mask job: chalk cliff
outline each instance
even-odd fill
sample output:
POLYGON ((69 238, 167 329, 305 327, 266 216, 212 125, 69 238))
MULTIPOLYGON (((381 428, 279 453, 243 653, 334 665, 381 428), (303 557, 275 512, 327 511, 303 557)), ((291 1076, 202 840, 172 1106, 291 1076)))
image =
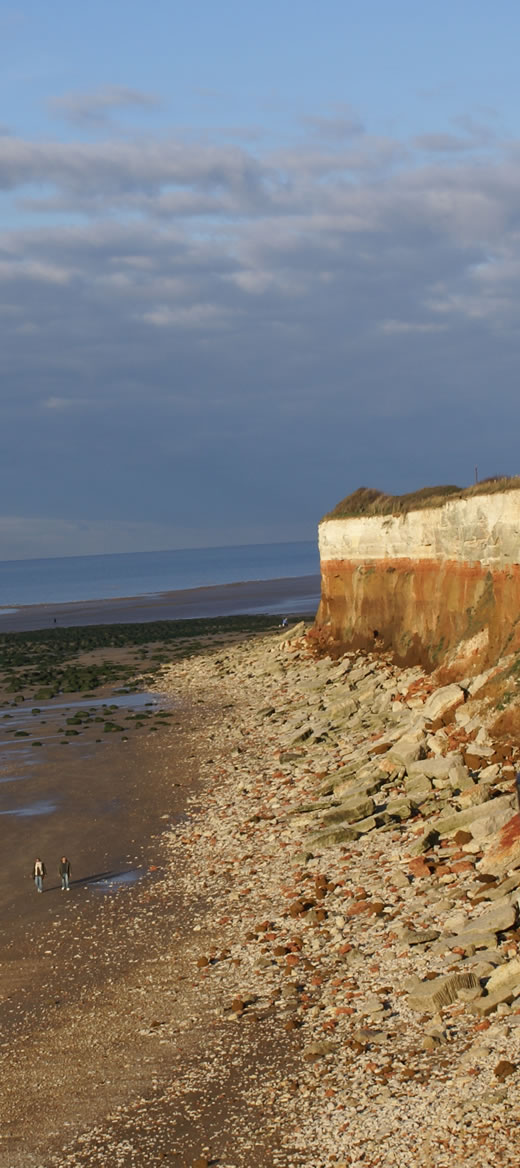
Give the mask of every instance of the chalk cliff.
POLYGON ((484 494, 458 493, 442 504, 396 514, 375 514, 323 519, 319 529, 322 593, 316 624, 317 634, 323 642, 333 642, 342 647, 372 647, 375 640, 394 652, 397 660, 436 666, 448 658, 456 646, 465 641, 464 666, 480 667, 495 660, 507 650, 520 647, 520 489, 516 488, 484 494))

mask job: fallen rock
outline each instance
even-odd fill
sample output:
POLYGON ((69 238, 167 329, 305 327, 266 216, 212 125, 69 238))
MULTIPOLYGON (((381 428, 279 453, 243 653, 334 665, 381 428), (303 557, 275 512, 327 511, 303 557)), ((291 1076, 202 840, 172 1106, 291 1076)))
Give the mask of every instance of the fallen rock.
POLYGON ((479 930, 475 924, 475 928, 468 927, 464 932, 443 938, 442 946, 439 942, 439 951, 444 951, 447 949, 462 951, 471 955, 478 949, 488 950, 496 944, 496 933, 489 931, 479 930))
POLYGON ((447 780, 452 769, 459 766, 464 770, 462 767, 460 756, 456 754, 452 754, 444 756, 439 755, 435 757, 423 759, 422 761, 410 763, 407 769, 409 778, 422 776, 430 779, 447 780))
POLYGON ((405 779, 404 785, 407 796, 419 804, 427 798, 429 798, 432 790, 432 784, 429 778, 423 774, 419 774, 405 779))
POLYGON ((405 926, 398 930, 398 939, 411 946, 428 944, 438 939, 440 935, 439 931, 433 928, 427 929, 415 930, 409 927, 405 926))
POLYGON ((479 866, 479 871, 497 876, 501 876, 510 869, 520 866, 520 812, 509 817, 508 821, 502 826, 486 851, 479 866))
POLYGON ((424 703, 422 712, 425 718, 435 722, 445 719, 447 714, 451 714, 455 712, 456 708, 464 702, 465 698, 464 692, 460 686, 456 684, 451 684, 435 691, 428 697, 424 703))
POLYGON ((517 1068, 517 1065, 505 1059, 499 1061, 494 1070, 495 1077, 502 1081, 507 1077, 515 1072, 517 1068))
POLYGON ((477 918, 468 923, 468 931, 474 930, 497 933, 506 931, 514 926, 516 922, 517 912, 517 907, 506 896, 500 900, 495 902, 488 908, 477 918))
MULTIPOLYGON (((511 819, 512 807, 512 798, 507 795, 495 798, 483 803, 452 814, 447 816, 443 816, 435 822, 435 827, 440 837, 450 836, 461 830, 469 830, 474 838, 486 838, 502 828, 511 819)), ((520 815, 519 818, 519 831, 520 829, 520 815)))
POLYGON ((474 1009, 479 1016, 486 1017, 496 1010, 497 1006, 504 1004, 510 1004, 520 992, 520 959, 513 959, 495 969, 488 979, 486 986, 486 995, 479 1001, 475 1003, 474 1009))
POLYGON ((425 852, 435 846, 439 839, 439 834, 436 828, 430 828, 421 835, 409 850, 410 858, 420 857, 425 852))
POLYGON ((317 832, 310 836, 309 841, 309 846, 313 849, 319 849, 354 841, 358 838, 358 831, 353 827, 340 826, 335 828, 325 829, 317 832))
POLYGON ((395 798, 387 802, 385 808, 386 813, 393 819, 396 819, 402 822, 412 817, 418 811, 417 804, 413 803, 411 799, 395 798))
POLYGON ((345 800, 337 807, 330 812, 323 815, 323 824, 343 823, 347 824, 364 819, 372 815, 374 810, 375 805, 372 798, 365 796, 361 796, 356 794, 345 800))
POLYGON ((304 1056, 307 1059, 313 1059, 323 1057, 334 1052, 336 1049, 336 1045, 334 1042, 326 1041, 313 1041, 308 1044, 305 1049, 304 1056))
POLYGON ((418 983, 408 997, 408 1005, 412 1010, 422 1013, 434 1013, 448 1006, 457 1000, 458 992, 463 989, 480 988, 478 980, 472 972, 457 972, 418 983))
POLYGON ((301 621, 289 628, 285 628, 279 637, 280 644, 281 643, 289 642, 302 636, 305 630, 305 621, 301 621))
POLYGON ((386 1033, 382 1030, 369 1027, 361 1027, 354 1030, 352 1036, 356 1042, 367 1044, 381 1045, 385 1043, 388 1037, 386 1033))
POLYGON ((489 993, 494 993, 501 987, 508 983, 520 990, 520 958, 514 958, 497 967, 490 976, 487 982, 486 988, 489 993))

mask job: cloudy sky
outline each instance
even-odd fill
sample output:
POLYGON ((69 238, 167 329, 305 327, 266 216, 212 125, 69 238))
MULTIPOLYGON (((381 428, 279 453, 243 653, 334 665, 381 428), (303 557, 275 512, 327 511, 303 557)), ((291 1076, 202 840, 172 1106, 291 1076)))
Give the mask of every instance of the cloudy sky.
POLYGON ((520 12, 517 0, 437 0, 436 5, 390 0, 135 0, 5 0, 0 5, 0 559, 313 538, 319 517, 360 484, 399 493, 439 481, 467 485, 478 474, 520 473, 520 75, 517 56, 520 12))

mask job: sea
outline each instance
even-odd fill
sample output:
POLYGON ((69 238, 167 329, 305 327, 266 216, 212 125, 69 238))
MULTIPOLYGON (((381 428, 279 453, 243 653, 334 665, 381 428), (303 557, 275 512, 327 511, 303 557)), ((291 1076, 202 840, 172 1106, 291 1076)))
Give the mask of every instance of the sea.
POLYGON ((277 581, 307 577, 315 579, 315 585, 311 583, 309 600, 319 602, 319 557, 316 541, 298 541, 232 546, 158 551, 0 561, 0 612, 5 615, 21 606, 67 604, 125 597, 152 597, 180 590, 206 588, 256 581, 277 581))
MULTIPOLYGON (((318 550, 313 541, 132 553, 0 562, 0 634, 25 630, 105 623, 116 623, 264 613, 313 616, 319 603, 320 582, 318 550)), ((52 833, 69 814, 80 835, 66 845, 81 856, 82 812, 76 822, 73 811, 75 784, 68 780, 81 773, 82 735, 64 739, 63 730, 65 716, 82 712, 97 713, 102 721, 103 708, 152 706, 160 700, 154 692, 118 697, 117 688, 113 695, 72 700, 69 695, 36 702, 7 693, 0 705, 0 847, 2 854, 32 851, 35 823, 48 823, 52 833), (59 750, 66 743, 71 769, 65 786, 58 776, 54 765, 47 766, 47 751, 59 750)), ((131 879, 121 844, 110 841, 109 862, 118 878, 131 879)), ((0 891, 0 923, 5 906, 6 881, 0 891)), ((17 894, 14 885, 8 889, 8 900, 17 894)), ((110 888, 118 886, 111 877, 110 888)))

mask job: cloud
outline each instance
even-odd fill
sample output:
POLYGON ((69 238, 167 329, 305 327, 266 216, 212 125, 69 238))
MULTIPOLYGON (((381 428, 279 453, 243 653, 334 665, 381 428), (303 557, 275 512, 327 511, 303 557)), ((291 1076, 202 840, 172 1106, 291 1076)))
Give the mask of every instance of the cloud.
POLYGON ((329 116, 311 115, 306 115, 301 119, 303 124, 307 129, 321 138, 341 141, 363 133, 365 128, 362 121, 350 107, 340 107, 337 113, 329 116))
POLYGON ((147 322, 158 327, 170 327, 182 329, 204 329, 221 326, 225 321, 227 315, 212 304, 198 304, 177 309, 166 306, 159 306, 152 311, 143 314, 142 319, 147 322))
POLYGON ((474 143, 471 139, 465 138, 448 133, 428 133, 417 136, 414 140, 414 144, 417 149, 433 153, 456 153, 470 150, 474 148, 474 143))
POLYGON ((432 322, 425 323, 409 321, 395 320, 387 320, 381 323, 381 331, 387 335, 417 334, 426 333, 439 332, 446 328, 446 325, 432 322))
POLYGON ((153 137, 140 141, 34 142, 13 137, 0 139, 0 183, 18 224, 0 235, 0 347, 2 354, 2 431, 0 435, 0 491, 5 499, 15 484, 20 515, 34 516, 37 501, 53 548, 80 547, 81 532, 51 527, 55 516, 67 524, 105 514, 110 523, 136 523, 125 537, 143 547, 155 523, 172 534, 165 547, 190 528, 202 544, 213 527, 230 543, 237 528, 258 532, 283 521, 288 534, 297 515, 316 518, 377 468, 378 484, 387 489, 410 490, 425 480, 466 481, 458 461, 487 463, 505 468, 516 459, 518 336, 520 309, 520 159, 509 145, 425 152, 412 142, 372 136, 360 129, 350 139, 295 135, 282 150, 246 143, 153 137), (20 473, 20 448, 28 471, 20 473))
POLYGON ((160 100, 154 95, 123 86, 107 86, 92 93, 80 93, 72 92, 50 98, 47 105, 52 113, 80 128, 94 128, 107 125, 115 112, 132 109, 154 110, 161 104, 160 100))
MULTIPOLYGON (((263 187, 270 173, 269 166, 261 166, 253 155, 236 146, 205 146, 173 140, 150 140, 140 143, 113 142, 91 143, 30 142, 11 137, 0 140, 0 189, 12 190, 34 183, 61 192, 71 200, 68 206, 84 210, 90 199, 93 210, 107 212, 111 204, 117 206, 134 199, 136 194, 155 194, 176 188, 191 188, 196 191, 213 192, 217 197, 220 191, 231 192, 244 203, 254 202, 262 197, 263 187)), ((50 210, 58 209, 51 202, 50 210)))
MULTIPOLYGON (((196 532, 188 524, 157 523, 149 520, 137 522, 96 517, 75 521, 53 516, 0 515, 0 545, 2 549, 2 560, 128 553, 136 550, 154 552, 178 548, 221 547, 229 541, 229 531, 224 525, 219 527, 210 524, 196 532)), ((252 526, 245 523, 235 528, 234 545, 276 542, 276 536, 283 543, 288 529, 275 520, 266 524, 256 523, 252 526)), ((313 525, 297 520, 293 529, 294 541, 313 539, 313 525)), ((7 597, 0 607, 0 617, 8 603, 7 597)), ((12 596, 12 603, 16 605, 17 597, 12 596)), ((172 591, 177 582, 172 579, 172 591)))
POLYGON ((85 398, 71 397, 62 397, 51 395, 43 401, 42 405, 44 409, 62 412, 73 410, 82 410, 86 408, 91 408, 94 403, 85 398))

